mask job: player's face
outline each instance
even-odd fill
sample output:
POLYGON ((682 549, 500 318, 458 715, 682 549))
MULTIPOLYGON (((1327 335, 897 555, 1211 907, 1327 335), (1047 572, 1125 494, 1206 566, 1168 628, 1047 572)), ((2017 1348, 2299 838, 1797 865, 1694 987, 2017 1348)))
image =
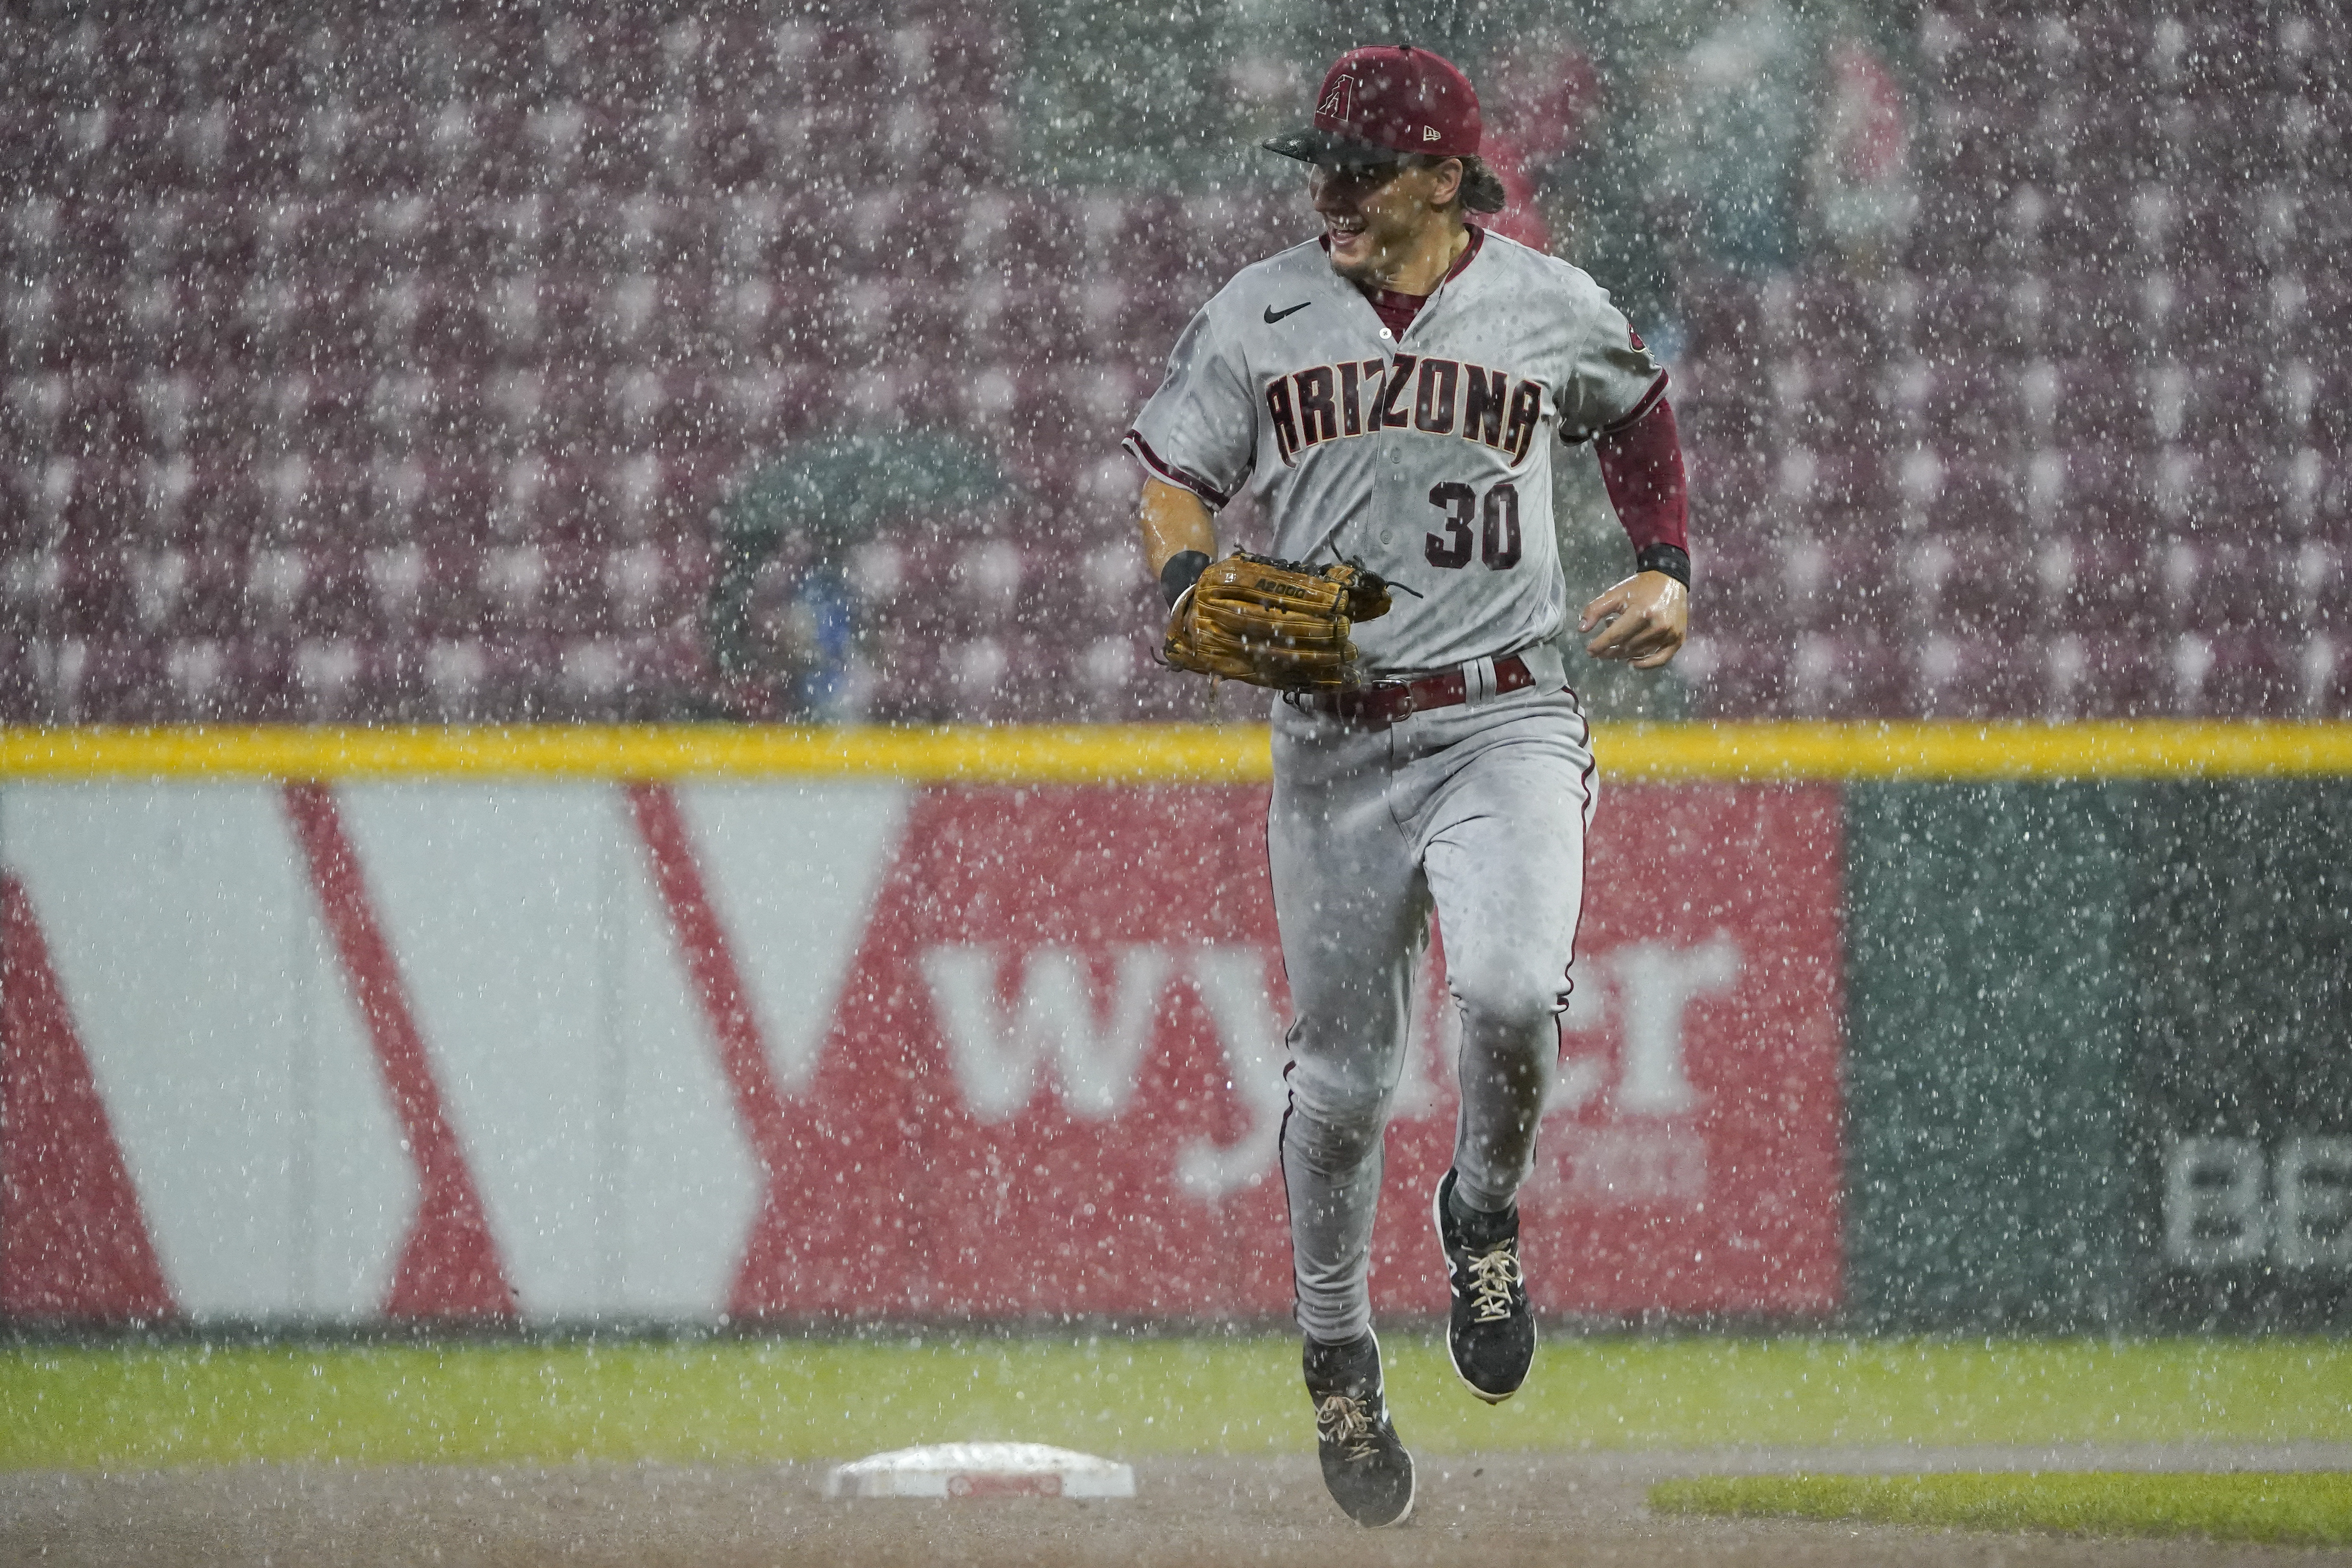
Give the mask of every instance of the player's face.
POLYGON ((1410 257, 1433 225, 1443 222, 1443 209, 1433 203, 1446 177, 1444 169, 1417 168, 1392 163, 1352 168, 1315 167, 1309 176, 1313 201, 1329 237, 1328 257, 1334 268, 1353 282, 1383 285, 1410 257))

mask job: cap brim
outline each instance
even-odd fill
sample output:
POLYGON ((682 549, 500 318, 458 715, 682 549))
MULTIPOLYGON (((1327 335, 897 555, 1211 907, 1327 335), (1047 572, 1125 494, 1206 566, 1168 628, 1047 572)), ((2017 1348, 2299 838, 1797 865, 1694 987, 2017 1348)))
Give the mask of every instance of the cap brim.
POLYGON ((1276 137, 1261 144, 1265 150, 1300 161, 1329 167, 1362 167, 1401 162, 1407 154, 1391 148, 1311 126, 1276 137))

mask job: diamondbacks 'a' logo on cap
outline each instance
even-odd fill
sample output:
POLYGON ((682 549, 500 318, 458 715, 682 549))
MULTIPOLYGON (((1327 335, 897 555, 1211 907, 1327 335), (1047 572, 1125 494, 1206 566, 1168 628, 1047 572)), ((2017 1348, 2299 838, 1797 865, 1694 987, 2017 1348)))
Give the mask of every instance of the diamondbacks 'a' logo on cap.
POLYGON ((1352 76, 1341 76, 1333 82, 1316 110, 1318 115, 1344 122, 1350 121, 1355 84, 1352 76))

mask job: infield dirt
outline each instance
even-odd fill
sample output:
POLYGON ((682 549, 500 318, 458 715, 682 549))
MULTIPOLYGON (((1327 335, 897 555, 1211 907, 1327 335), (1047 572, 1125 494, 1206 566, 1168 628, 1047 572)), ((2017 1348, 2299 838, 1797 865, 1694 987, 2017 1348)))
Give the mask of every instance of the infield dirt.
POLYGON ((1654 1518, 1642 1507, 1646 1486, 1669 1475, 1800 1469, 2341 1468, 2352 1456, 2334 1446, 2311 1449, 1802 1452, 1438 1455, 1423 1458, 1414 1521, 1398 1531, 1361 1531, 1335 1513, 1307 1456, 1138 1459, 1139 1497, 1120 1502, 824 1500, 824 1465, 704 1468, 653 1466, 352 1468, 271 1465, 126 1473, 25 1471, 0 1474, 0 1563, 192 1568, 353 1568, 433 1563, 457 1568, 796 1568, 800 1565, 1166 1568, 1222 1564, 1573 1568, 1583 1563, 1667 1568, 1681 1564, 2065 1568, 2114 1565, 2352 1564, 2352 1552, 1924 1531, 1890 1527, 1654 1518))

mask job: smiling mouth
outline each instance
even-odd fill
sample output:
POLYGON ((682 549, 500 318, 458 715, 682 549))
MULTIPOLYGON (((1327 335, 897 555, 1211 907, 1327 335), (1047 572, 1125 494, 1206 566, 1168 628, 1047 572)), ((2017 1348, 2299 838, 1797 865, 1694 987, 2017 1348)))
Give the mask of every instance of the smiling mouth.
POLYGON ((1326 216, 1325 221, 1327 230, 1336 241, 1360 237, 1364 232, 1365 225, 1360 218, 1337 218, 1326 216))

